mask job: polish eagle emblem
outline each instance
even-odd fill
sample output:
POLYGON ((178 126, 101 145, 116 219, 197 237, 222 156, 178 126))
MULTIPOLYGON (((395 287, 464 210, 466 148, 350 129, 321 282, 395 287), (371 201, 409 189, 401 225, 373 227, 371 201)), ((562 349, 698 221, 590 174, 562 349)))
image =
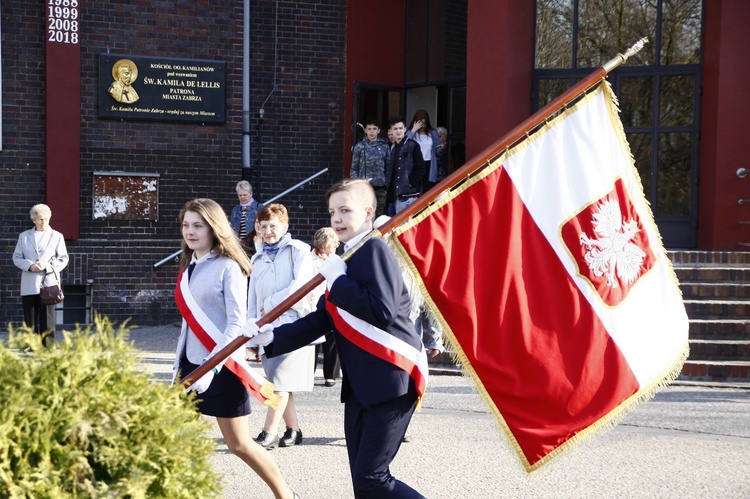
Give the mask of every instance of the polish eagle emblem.
POLYGON ((586 248, 584 259, 592 273, 597 277, 605 276, 607 284, 610 288, 619 288, 618 278, 628 285, 634 282, 638 277, 646 254, 640 247, 632 242, 640 230, 635 220, 623 220, 619 204, 608 198, 601 201, 597 206, 597 211, 593 213, 592 223, 594 234, 591 238, 584 232, 580 232, 580 244, 586 248))

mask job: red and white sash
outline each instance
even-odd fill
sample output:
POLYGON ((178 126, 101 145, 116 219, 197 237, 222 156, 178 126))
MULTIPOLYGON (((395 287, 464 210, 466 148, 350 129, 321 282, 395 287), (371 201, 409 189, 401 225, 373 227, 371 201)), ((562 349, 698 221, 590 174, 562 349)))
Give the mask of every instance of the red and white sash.
POLYGON ((339 308, 326 299, 326 308, 333 320, 337 330, 346 338, 360 348, 379 358, 396 366, 408 373, 414 381, 420 402, 424 394, 428 380, 429 372, 426 353, 422 345, 418 350, 402 340, 339 308))
MULTIPOLYGON (((183 279, 187 271, 179 273, 175 293, 175 301, 184 321, 206 349, 212 351, 219 341, 224 342, 223 334, 213 323, 196 302, 188 287, 188 279, 183 279)), ((253 396, 266 405, 275 409, 280 398, 273 393, 274 389, 273 384, 266 379, 247 364, 243 351, 238 349, 226 359, 224 366, 236 375, 253 396)))

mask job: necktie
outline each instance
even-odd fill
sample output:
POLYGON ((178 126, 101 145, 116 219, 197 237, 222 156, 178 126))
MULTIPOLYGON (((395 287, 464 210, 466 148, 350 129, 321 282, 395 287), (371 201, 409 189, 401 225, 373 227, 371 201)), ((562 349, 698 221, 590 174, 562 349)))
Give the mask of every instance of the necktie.
POLYGON ((188 283, 190 279, 196 264, 194 262, 190 264, 188 268, 188 283))

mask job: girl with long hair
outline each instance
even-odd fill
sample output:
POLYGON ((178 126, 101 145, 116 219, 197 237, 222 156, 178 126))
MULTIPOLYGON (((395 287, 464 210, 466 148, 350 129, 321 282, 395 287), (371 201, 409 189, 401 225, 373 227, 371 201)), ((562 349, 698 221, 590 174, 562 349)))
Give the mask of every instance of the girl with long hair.
POLYGON ((437 130, 432 126, 427 110, 421 109, 416 111, 410 124, 406 132, 406 136, 419 144, 425 164, 430 164, 421 183, 421 192, 424 193, 435 185, 439 181, 438 170, 438 151, 441 145, 437 130))
MULTIPOLYGON (((246 323, 246 312, 248 277, 251 273, 251 265, 221 207, 214 200, 198 198, 186 203, 179 216, 183 238, 179 277, 175 297, 183 319, 182 329, 177 348, 175 365, 183 377, 195 370, 201 363, 241 334, 239 329, 246 323)), ((277 465, 265 450, 252 439, 249 428, 250 395, 242 381, 237 366, 244 362, 244 348, 230 356, 232 363, 224 362, 196 381, 189 389, 197 392, 198 408, 202 414, 215 417, 229 450, 252 468, 271 489, 277 499, 299 498, 285 482, 277 465)))

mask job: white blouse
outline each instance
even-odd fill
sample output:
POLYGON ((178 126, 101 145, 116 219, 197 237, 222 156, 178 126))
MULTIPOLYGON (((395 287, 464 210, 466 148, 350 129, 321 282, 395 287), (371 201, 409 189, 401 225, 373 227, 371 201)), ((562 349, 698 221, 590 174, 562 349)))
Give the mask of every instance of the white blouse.
POLYGON ((428 134, 416 133, 413 138, 419 145, 425 162, 430 162, 432 158, 433 138, 428 134))

